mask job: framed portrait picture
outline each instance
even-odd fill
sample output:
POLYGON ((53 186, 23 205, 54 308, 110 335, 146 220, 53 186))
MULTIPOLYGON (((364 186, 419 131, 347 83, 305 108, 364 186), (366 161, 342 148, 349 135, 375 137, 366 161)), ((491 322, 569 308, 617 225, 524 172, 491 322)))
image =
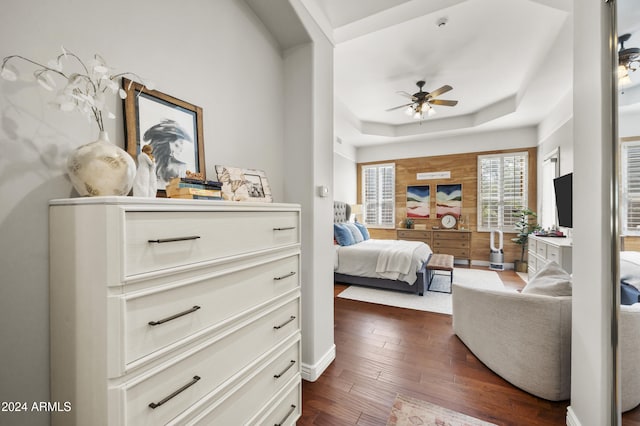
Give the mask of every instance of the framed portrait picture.
POLYGON ((252 202, 273 202, 271 190, 265 172, 261 170, 249 169, 244 169, 235 167, 216 165, 215 168, 217 176, 217 180, 222 184, 222 198, 226 200, 252 202))
POLYGON ((444 215, 449 214, 453 214, 455 217, 460 218, 462 209, 462 184, 438 184, 436 190, 436 217, 440 218, 444 215))
POLYGON ((121 83, 128 96, 124 99, 126 144, 126 151, 136 158, 145 145, 150 145, 155 162, 158 192, 160 196, 166 196, 165 188, 172 178, 185 176, 187 171, 205 174, 204 144, 202 127, 203 115, 202 108, 157 91, 148 89, 139 83, 123 78, 121 83))
POLYGON ((416 185, 414 186, 407 186, 406 207, 406 212, 407 218, 420 218, 424 219, 430 217, 430 185, 416 185))

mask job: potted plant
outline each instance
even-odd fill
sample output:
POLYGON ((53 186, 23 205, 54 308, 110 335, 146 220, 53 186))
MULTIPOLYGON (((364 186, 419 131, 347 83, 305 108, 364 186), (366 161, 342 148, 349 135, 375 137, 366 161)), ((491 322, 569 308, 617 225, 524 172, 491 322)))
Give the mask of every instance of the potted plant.
POLYGON ((541 229, 541 227, 537 222, 537 214, 527 207, 526 207, 513 211, 513 216, 517 219, 514 227, 517 232, 517 236, 511 239, 513 242, 521 246, 521 256, 519 260, 515 260, 514 265, 514 269, 518 272, 527 272, 528 266, 527 262, 525 260, 525 256, 527 249, 528 238, 529 234, 541 229))
POLYGON ((405 221, 405 228, 408 229, 412 229, 414 224, 414 220, 410 218, 406 218, 405 221))

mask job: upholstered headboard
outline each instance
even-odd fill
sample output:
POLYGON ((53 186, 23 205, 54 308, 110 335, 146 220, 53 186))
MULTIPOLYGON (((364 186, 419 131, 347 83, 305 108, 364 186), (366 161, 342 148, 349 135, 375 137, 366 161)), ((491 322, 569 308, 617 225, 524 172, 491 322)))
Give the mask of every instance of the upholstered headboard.
POLYGON ((344 222, 348 221, 351 215, 351 209, 350 205, 344 202, 334 201, 334 223, 344 222))

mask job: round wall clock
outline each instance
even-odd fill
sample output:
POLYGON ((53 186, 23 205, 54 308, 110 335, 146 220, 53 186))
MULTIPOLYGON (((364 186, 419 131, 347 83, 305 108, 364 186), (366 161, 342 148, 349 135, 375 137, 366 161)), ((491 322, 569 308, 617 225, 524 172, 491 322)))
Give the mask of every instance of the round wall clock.
POLYGON ((451 229, 455 227, 457 223, 457 217, 451 214, 446 214, 441 217, 441 223, 442 227, 447 229, 451 229))

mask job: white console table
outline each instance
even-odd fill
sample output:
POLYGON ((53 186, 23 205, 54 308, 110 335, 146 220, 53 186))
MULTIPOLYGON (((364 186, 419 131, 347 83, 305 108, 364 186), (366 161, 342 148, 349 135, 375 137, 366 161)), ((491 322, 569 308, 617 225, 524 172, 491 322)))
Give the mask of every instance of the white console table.
POLYGON ((553 237, 543 237, 530 235, 528 239, 528 275, 531 277, 548 262, 554 261, 560 265, 568 273, 572 273, 572 242, 571 238, 553 237))

